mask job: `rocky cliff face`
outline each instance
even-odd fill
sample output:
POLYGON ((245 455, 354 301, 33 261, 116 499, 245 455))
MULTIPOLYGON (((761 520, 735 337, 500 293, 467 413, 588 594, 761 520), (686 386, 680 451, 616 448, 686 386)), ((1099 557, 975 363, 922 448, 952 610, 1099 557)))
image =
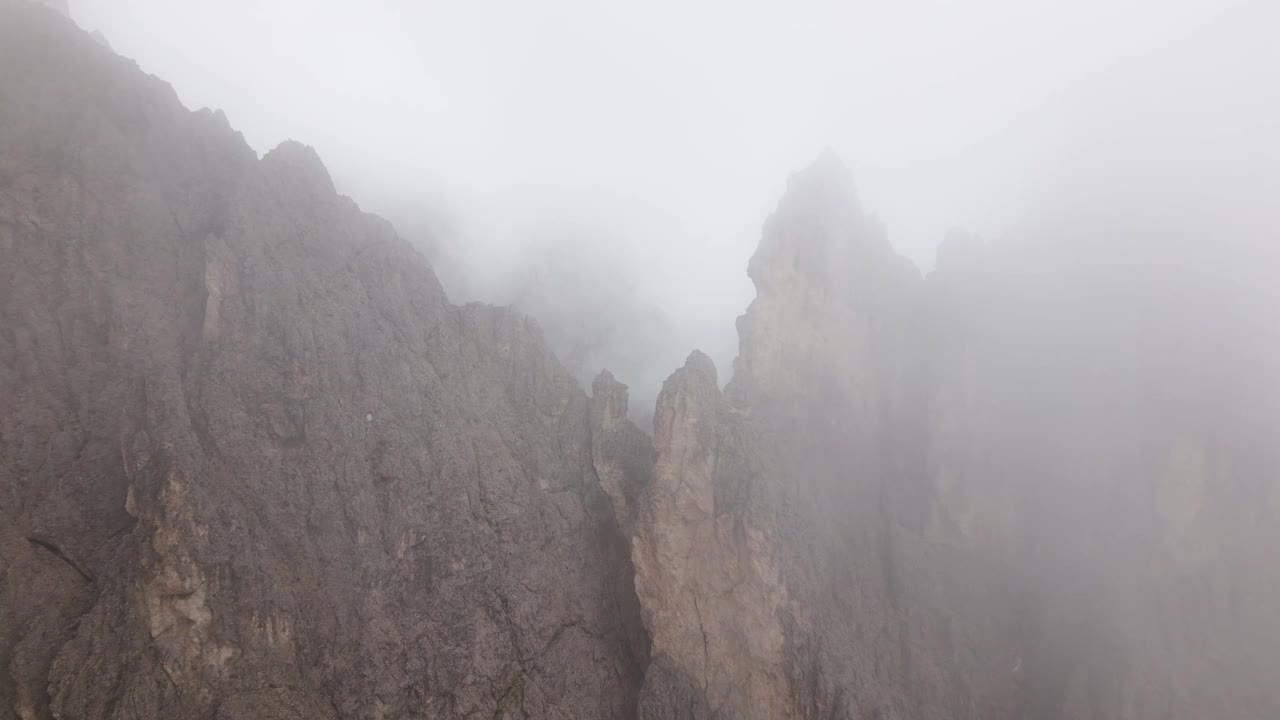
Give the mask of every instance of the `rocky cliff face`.
POLYGON ((337 194, 314 151, 288 142, 259 160, 218 113, 185 111, 171 91, 43 8, 5 2, 0 11, 0 436, 0 718, 631 717, 647 654, 624 541, 593 466, 592 406, 525 318, 504 309, 449 305, 430 269, 386 224, 337 194))
POLYGON ((1280 718, 1280 563, 1280 319, 1231 258, 1189 270, 1176 235, 1126 255, 1104 232, 991 246, 960 234, 948 239, 929 278, 894 253, 879 223, 859 206, 849 172, 831 155, 793 177, 748 267, 759 294, 739 323, 740 356, 724 389, 710 360, 697 351, 666 382, 656 404, 652 439, 629 421, 627 388, 603 372, 586 396, 547 348, 535 323, 508 309, 451 305, 428 265, 385 224, 337 193, 314 151, 291 141, 259 159, 219 113, 185 111, 171 90, 37 4, 0 0, 0 560, 0 718, 411 718, 418 717, 1171 720, 1280 718))
POLYGON ((739 322, 741 349, 734 375, 722 395, 708 359, 696 354, 667 383, 657 405, 654 479, 639 512, 634 549, 637 589, 654 654, 640 699, 642 718, 1257 718, 1280 714, 1280 694, 1269 681, 1279 662, 1280 625, 1271 610, 1280 596, 1276 505, 1280 403, 1277 308, 1239 257, 1206 266, 1196 241, 1173 232, 1144 243, 1144 228, 1101 226, 1069 238, 1036 235, 995 248, 958 234, 943 244, 936 272, 924 280, 892 253, 876 221, 860 211, 847 172, 829 155, 792 179, 749 267, 759 295, 739 322))
POLYGON ((793 177, 749 267, 759 295, 740 321, 741 349, 735 374, 722 395, 709 360, 697 354, 669 380, 659 400, 654 435, 659 457, 635 545, 636 587, 652 639, 653 658, 641 700, 642 717, 686 717, 684 706, 658 700, 691 693, 698 698, 698 717, 753 718, 1004 717, 1013 689, 1008 623, 994 605, 1004 603, 999 568, 926 540, 923 519, 929 495, 916 442, 921 429, 919 308, 924 281, 909 263, 893 253, 878 223, 859 208, 849 173, 830 155, 793 177))

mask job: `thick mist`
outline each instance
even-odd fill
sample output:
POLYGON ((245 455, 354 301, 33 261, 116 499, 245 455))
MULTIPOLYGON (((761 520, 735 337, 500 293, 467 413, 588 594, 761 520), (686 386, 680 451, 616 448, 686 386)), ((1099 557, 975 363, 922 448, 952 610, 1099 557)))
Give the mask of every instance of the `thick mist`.
POLYGON ((1276 3, 917 4, 653 5, 630 9, 585 4, 75 3, 47 0, 0 0, 0 662, 0 718, 388 718, 417 717, 1056 720, 1254 720, 1280 717, 1280 269, 1280 94, 1276 3))
POLYGON ((733 321, 753 296, 744 267, 788 174, 830 146, 854 171, 863 205, 881 218, 896 249, 927 271, 938 243, 952 227, 996 239, 1027 223, 1065 228, 1096 213, 1198 228, 1253 249, 1272 236, 1280 157, 1279 9, 1273 2, 1131 0, 1044 5, 1010 2, 716 4, 656 2, 619 11, 576 0, 547 3, 222 3, 73 0, 71 14, 86 29, 102 31, 116 50, 171 82, 187 106, 222 108, 260 154, 288 137, 316 146, 341 189, 427 249, 453 299, 515 302, 539 317, 566 363, 584 381, 605 364, 637 390, 637 406, 649 407, 660 380, 696 345, 727 369, 737 349, 733 321))

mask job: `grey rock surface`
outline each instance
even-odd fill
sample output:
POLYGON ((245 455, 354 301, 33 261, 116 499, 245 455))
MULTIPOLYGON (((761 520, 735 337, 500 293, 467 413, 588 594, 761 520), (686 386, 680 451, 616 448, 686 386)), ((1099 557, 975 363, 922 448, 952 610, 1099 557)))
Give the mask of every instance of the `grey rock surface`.
POLYGON ((428 266, 389 226, 338 194, 313 150, 289 141, 259 160, 219 113, 185 111, 171 90, 43 8, 6 1, 0 8, 0 442, 0 717, 171 718, 631 717, 646 656, 625 546, 593 468, 590 401, 547 349, 535 324, 508 309, 450 305, 428 266))
POLYGON ((339 194, 313 149, 288 141, 259 159, 219 112, 184 110, 173 91, 45 7, 22 0, 0 0, 0 720, 203 718, 227 720, 467 717, 702 719, 993 720, 1242 720, 1280 716, 1280 344, 1280 304, 1269 268, 1227 248, 1210 262, 1174 229, 1145 244, 1111 242, 1144 230, 1123 226, 1067 237, 1031 230, 1021 243, 990 243, 959 233, 948 238, 928 278, 895 253, 878 221, 859 205, 850 172, 831 154, 793 177, 748 267, 758 296, 738 322, 740 353, 727 385, 708 356, 696 351, 663 385, 650 436, 628 420, 628 389, 604 371, 586 395, 548 348, 536 323, 511 309, 450 303, 429 265, 386 223, 339 194))
POLYGON ((956 233, 940 249, 938 269, 926 279, 893 253, 877 221, 859 208, 848 171, 829 154, 793 177, 748 267, 759 294, 738 324, 742 344, 732 379, 721 393, 710 360, 696 352, 667 382, 656 407, 654 478, 638 508, 633 552, 637 589, 654 654, 639 701, 642 718, 1002 718, 1139 720, 1280 717, 1280 691, 1271 680, 1280 666, 1280 507, 1274 502, 1280 458, 1280 306, 1246 253, 1203 263, 1203 242, 1175 229, 1099 226, 1072 237, 1031 229, 1025 239, 996 246, 956 233))

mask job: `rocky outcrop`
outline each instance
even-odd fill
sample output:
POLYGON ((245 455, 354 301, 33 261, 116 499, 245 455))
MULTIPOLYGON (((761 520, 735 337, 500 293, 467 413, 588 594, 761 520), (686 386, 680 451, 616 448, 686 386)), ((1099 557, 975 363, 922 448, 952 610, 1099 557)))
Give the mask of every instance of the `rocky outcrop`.
POLYGON ((732 512, 719 492, 724 472, 740 464, 741 456, 721 422, 728 410, 718 388, 714 366, 706 356, 696 352, 664 385, 655 419, 655 441, 660 453, 639 516, 633 550, 637 590, 652 644, 653 664, 642 698, 641 717, 684 717, 689 708, 670 702, 693 691, 703 709, 694 716, 745 717, 757 712, 761 717, 786 717, 790 713, 782 690, 783 631, 779 614, 789 604, 777 564, 775 527, 755 521, 744 512, 732 512))
POLYGON ((0 551, 0 718, 402 718, 425 717, 1159 720, 1280 718, 1280 614, 1280 385, 1280 321, 1267 265, 1200 253, 1175 231, 1134 250, 1102 229, 1063 239, 1035 230, 1015 244, 951 235, 927 279, 893 251, 879 222, 859 206, 849 172, 830 154, 792 178, 748 268, 759 294, 739 323, 740 355, 723 390, 713 362, 697 351, 666 382, 656 404, 652 439, 628 420, 628 389, 604 371, 586 395, 551 353, 536 323, 509 309, 449 303, 430 266, 385 223, 338 194, 315 152, 290 141, 259 159, 220 113, 185 111, 171 90, 36 3, 0 0, 0 551))
POLYGON ((639 497, 650 481, 655 460, 652 442, 638 426, 628 420, 628 387, 617 381, 608 370, 603 370, 593 382, 591 401, 592 455, 593 463, 600 485, 609 498, 616 522, 625 540, 632 536, 639 497))
POLYGON ((1280 629, 1268 610, 1280 597, 1273 555, 1280 537, 1269 497, 1280 458, 1270 438, 1280 437, 1280 394, 1273 381, 1280 341, 1257 337, 1265 296, 1242 290, 1238 273, 1172 256, 1153 273, 1148 255, 1117 252, 1136 245, 1167 254, 1193 247, 1176 236, 1146 247, 1130 227, 1118 241, 1103 226, 1074 239, 1040 235, 994 247, 959 233, 940 249, 937 270, 926 280, 892 252, 878 223, 860 209, 847 171, 829 154, 791 180, 748 268, 759 295, 738 323, 742 346, 733 377, 721 395, 709 360, 697 354, 669 380, 657 404, 654 479, 640 506, 633 549, 637 591, 653 644, 639 712, 645 718, 1116 718, 1270 717, 1280 712, 1280 694, 1263 679, 1276 668, 1280 629))
POLYGON ((680 684, 696 689, 706 717, 988 717, 1008 699, 1013 652, 984 638, 1004 637, 997 626, 962 648, 957 638, 991 615, 976 606, 972 622, 957 610, 996 570, 976 562, 951 569, 952 556, 926 542, 918 518, 925 503, 917 459, 906 441, 915 428, 914 349, 919 340, 913 307, 924 283, 908 262, 893 253, 877 221, 860 210, 848 171, 830 154, 793 178, 748 268, 759 295, 739 322, 741 350, 733 379, 721 396, 710 361, 697 354, 669 380, 659 400, 654 434, 659 459, 633 548, 637 590, 653 643, 653 658, 641 703, 643 718, 685 717, 685 708, 664 706, 654 695, 673 695, 680 684))
POLYGON ((287 142, 259 160, 219 113, 188 113, 169 89, 41 7, 0 3, 0 387, 0 690, 0 718, 632 717, 647 653, 631 583, 627 550, 593 465, 592 404, 546 348, 535 325, 508 309, 449 305, 428 265, 384 223, 338 195, 313 150, 287 142))

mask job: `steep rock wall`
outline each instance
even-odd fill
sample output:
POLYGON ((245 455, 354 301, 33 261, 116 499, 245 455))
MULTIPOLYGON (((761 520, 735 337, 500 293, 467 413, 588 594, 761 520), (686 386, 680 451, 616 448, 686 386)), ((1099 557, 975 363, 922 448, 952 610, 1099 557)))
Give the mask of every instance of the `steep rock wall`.
POLYGON ((391 228, 338 195, 313 150, 287 142, 259 160, 219 113, 185 111, 171 90, 42 7, 5 1, 0 12, 0 386, 0 718, 291 717, 632 717, 647 650, 631 585, 627 548, 593 468, 591 403, 549 352, 532 322, 506 309, 450 306, 429 267, 391 228))
POLYGON ((792 178, 748 268, 759 295, 739 322, 740 356, 724 390, 710 360, 696 351, 662 388, 651 440, 627 419, 627 388, 603 372, 586 397, 547 349, 535 324, 508 309, 450 305, 429 267, 389 227, 338 194, 313 150, 287 142, 259 160, 219 113, 185 111, 171 91, 43 7, 0 1, 0 573, 0 718, 279 718, 536 717, 1163 720, 1280 717, 1280 563, 1280 319, 1267 266, 1226 250, 1208 259, 1175 230, 1148 244, 1122 243, 1142 227, 990 245, 959 234, 948 239, 929 278, 894 253, 878 221, 859 206, 849 173, 830 155, 792 178))
POLYGON ((637 591, 654 645, 639 712, 646 718, 1116 718, 1274 717, 1280 710, 1280 694, 1268 680, 1280 662, 1276 552, 1280 541, 1274 496, 1280 459, 1279 317, 1264 274, 1250 268, 1251 254, 1205 253, 1205 241, 1178 228, 1080 223, 1081 234, 1031 228, 1026 238, 993 246, 960 234, 948 238, 928 279, 893 254, 877 221, 860 210, 847 170, 829 155, 792 178, 748 268, 759 294, 738 324, 742 344, 733 377, 721 394, 711 362, 696 353, 664 386, 655 415, 655 477, 640 506, 633 549, 637 591))
POLYGON ((748 268, 759 295, 738 323, 742 346, 733 378, 722 396, 709 360, 697 354, 669 380, 659 400, 655 428, 658 461, 635 547, 637 589, 653 642, 653 660, 642 697, 641 717, 685 717, 685 710, 656 700, 688 685, 704 706, 696 717, 784 718, 993 717, 1011 693, 1003 628, 975 599, 968 598, 998 570, 929 543, 923 536, 924 478, 913 449, 904 444, 916 422, 915 306, 923 281, 908 262, 893 253, 877 221, 860 210, 848 172, 829 154, 793 178, 748 268))

